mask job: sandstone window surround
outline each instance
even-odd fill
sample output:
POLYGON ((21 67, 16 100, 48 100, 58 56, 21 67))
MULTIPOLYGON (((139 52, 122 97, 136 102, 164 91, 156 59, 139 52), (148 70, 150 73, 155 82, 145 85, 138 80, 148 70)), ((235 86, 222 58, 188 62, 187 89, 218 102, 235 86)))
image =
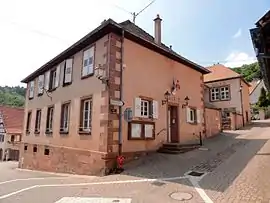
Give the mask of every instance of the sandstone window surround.
POLYGON ((82 98, 81 100, 80 117, 80 121, 79 134, 91 135, 92 125, 92 108, 93 104, 92 97, 85 97, 87 98, 82 98))
POLYGON ((230 87, 229 85, 225 85, 227 86, 215 87, 211 88, 210 91, 210 100, 211 102, 218 101, 225 101, 230 100, 230 87))
POLYGON ((68 134, 69 130, 70 114, 70 101, 63 103, 61 107, 61 113, 60 130, 60 134, 68 134))
POLYGON ((35 127, 35 131, 34 132, 35 134, 39 134, 40 132, 41 118, 41 112, 42 114, 41 109, 37 109, 36 112, 35 127))
POLYGON ((134 117, 139 118, 159 119, 158 118, 158 111, 159 105, 158 101, 156 101, 151 98, 146 97, 142 96, 138 97, 137 96, 134 100, 133 109, 134 107, 134 117))
POLYGON ((90 76, 94 75, 94 57, 95 47, 93 46, 83 51, 83 59, 81 76, 82 78, 86 78, 90 76))

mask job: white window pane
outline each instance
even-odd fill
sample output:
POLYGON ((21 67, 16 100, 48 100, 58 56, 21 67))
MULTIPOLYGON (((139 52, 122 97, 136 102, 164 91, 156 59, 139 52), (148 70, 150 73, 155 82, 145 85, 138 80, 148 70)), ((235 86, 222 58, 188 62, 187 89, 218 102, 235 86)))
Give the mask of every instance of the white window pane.
POLYGON ((131 129, 132 127, 131 132, 131 137, 134 138, 140 138, 141 136, 141 124, 133 124, 135 123, 131 124, 131 129))
POLYGON ((148 138, 152 138, 153 137, 153 133, 154 125, 147 125, 146 123, 145 128, 145 137, 148 138))

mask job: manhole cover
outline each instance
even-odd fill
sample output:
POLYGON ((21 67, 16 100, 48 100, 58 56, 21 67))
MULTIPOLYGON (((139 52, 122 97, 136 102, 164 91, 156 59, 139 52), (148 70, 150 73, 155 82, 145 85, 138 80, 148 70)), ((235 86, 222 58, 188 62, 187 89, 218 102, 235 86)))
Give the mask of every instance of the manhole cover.
POLYGON ((199 177, 203 175, 205 173, 200 172, 192 171, 191 172, 187 174, 187 175, 199 177))
POLYGON ((182 201, 188 200, 192 199, 193 195, 189 193, 185 192, 175 192, 171 194, 170 197, 175 200, 182 201))

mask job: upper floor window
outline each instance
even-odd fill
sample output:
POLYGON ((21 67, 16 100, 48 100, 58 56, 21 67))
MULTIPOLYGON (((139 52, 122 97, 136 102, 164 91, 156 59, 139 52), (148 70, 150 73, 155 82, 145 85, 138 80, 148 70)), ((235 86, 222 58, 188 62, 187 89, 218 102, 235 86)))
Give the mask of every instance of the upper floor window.
POLYGON ((51 69, 49 79, 50 80, 49 83, 49 90, 53 90, 59 86, 60 70, 60 65, 58 65, 56 69, 55 67, 52 71, 51 69))
POLYGON ((81 132, 85 132, 90 133, 91 131, 91 127, 92 111, 92 99, 90 98, 86 99, 81 100, 81 104, 80 121, 80 127, 79 131, 81 132))
POLYGON ((38 78, 38 94, 39 96, 43 94, 44 88, 44 77, 45 79, 44 73, 42 76, 41 74, 38 78))
POLYGON ((134 107, 134 115, 135 117, 148 118, 152 118, 157 119, 158 117, 158 102, 154 100, 150 99, 143 99, 139 97, 137 98, 135 98, 134 107))
POLYGON ((29 84, 29 99, 32 99, 34 96, 34 81, 31 81, 29 84))
POLYGON ((220 87, 215 87, 210 89, 210 101, 229 100, 230 98, 230 90, 229 86, 224 86, 220 87))
POLYGON ((70 103, 64 103, 63 105, 62 103, 61 112, 61 116, 60 131, 62 133, 68 133, 69 129, 69 125, 70 111, 70 103))
POLYGON ((4 142, 5 135, 4 134, 0 134, 0 142, 4 142))
POLYGON ((94 72, 94 47, 92 47, 88 49, 83 52, 83 60, 82 77, 84 77, 89 76, 93 74, 94 72))
POLYGON ((53 119, 54 111, 54 107, 52 106, 53 107, 49 107, 47 113, 46 129, 46 133, 52 133, 53 125, 53 119))
POLYGON ((28 112, 27 117, 26 129, 26 133, 29 133, 30 131, 31 121, 31 117, 32 113, 30 112, 28 112))
POLYGON ((64 68, 64 72, 63 85, 66 85, 71 84, 72 80, 73 59, 71 58, 72 59, 68 59, 65 61, 64 68))
POLYGON ((39 133, 40 131, 41 117, 41 109, 38 109, 36 112, 35 128, 35 133, 39 133))

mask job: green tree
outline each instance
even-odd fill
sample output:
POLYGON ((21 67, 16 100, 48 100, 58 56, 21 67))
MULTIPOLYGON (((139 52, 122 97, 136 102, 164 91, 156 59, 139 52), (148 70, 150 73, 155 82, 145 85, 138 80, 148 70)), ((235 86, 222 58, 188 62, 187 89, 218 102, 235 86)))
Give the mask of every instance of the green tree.
POLYGON ((259 64, 257 63, 259 62, 254 62, 256 63, 248 64, 249 65, 246 64, 240 67, 233 68, 234 71, 242 75, 246 81, 250 82, 255 79, 262 79, 262 77, 259 64))
POLYGON ((7 86, 0 86, 0 105, 6 105, 11 106, 22 107, 24 106, 25 98, 24 99, 26 90, 24 87, 17 86, 13 87, 7 86))
POLYGON ((261 107, 265 107, 269 106, 270 103, 268 97, 266 90, 265 90, 262 86, 261 91, 258 101, 258 106, 261 107))

